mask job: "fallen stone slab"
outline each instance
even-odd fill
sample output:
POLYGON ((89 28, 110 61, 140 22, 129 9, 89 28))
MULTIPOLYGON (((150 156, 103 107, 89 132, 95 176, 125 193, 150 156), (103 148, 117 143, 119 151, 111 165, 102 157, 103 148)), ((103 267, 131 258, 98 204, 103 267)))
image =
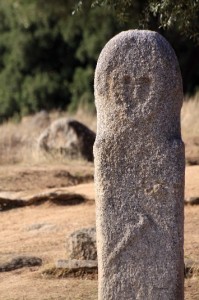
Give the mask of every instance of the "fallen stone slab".
POLYGON ((56 263, 56 267, 59 268, 63 268, 72 270, 87 269, 96 269, 98 265, 97 260, 81 260, 74 259, 70 260, 58 260, 56 263))
POLYGON ((91 279, 97 279, 98 277, 98 265, 97 260, 78 260, 74 259, 72 260, 59 260, 57 261, 55 266, 46 268, 42 271, 42 275, 45 276, 53 277, 58 278, 68 278, 91 279))
POLYGON ((199 205, 199 196, 197 197, 190 197, 185 199, 184 202, 185 205, 199 205))
POLYGON ((41 266, 42 264, 42 259, 37 257, 31 256, 18 256, 9 261, 2 264, 0 264, 0 272, 6 272, 11 271, 25 267, 41 266))
POLYGON ((58 272, 58 274, 62 274, 61 277, 71 277, 82 278, 93 279, 97 279, 98 269, 98 264, 97 260, 78 260, 75 259, 71 260, 58 260, 56 263, 56 268, 58 272))

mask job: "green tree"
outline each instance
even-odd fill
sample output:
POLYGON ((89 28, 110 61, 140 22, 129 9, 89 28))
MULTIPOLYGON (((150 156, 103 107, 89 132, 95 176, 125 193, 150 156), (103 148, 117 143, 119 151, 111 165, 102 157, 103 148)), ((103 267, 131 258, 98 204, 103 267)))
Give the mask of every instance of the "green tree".
MULTIPOLYGON (((87 3, 89 3, 90 8, 98 6, 105 7, 114 10, 115 14, 120 21, 127 22, 132 18, 132 10, 136 11, 139 21, 140 26, 146 26, 150 20, 153 15, 156 19, 157 25, 165 29, 175 28, 181 34, 193 39, 199 44, 199 0, 150 0, 146 1, 128 0, 93 0, 91 1, 85 1, 87 3)), ((74 1, 76 4, 76 13, 80 9, 84 10, 85 9, 84 1, 80 1, 76 0, 78 1, 74 1)))
POLYGON ((96 63, 99 53, 107 41, 118 32, 131 28, 146 28, 158 31, 168 39, 176 51, 179 59, 184 81, 185 92, 194 92, 199 85, 199 67, 198 24, 197 20, 198 10, 198 0, 188 1, 182 0, 178 1, 134 0, 89 0, 85 1, 73 0, 50 0, 46 1, 40 0, 1 0, 0 5, 0 122, 16 113, 20 115, 35 112, 42 109, 50 110, 55 108, 64 109, 68 106, 72 109, 76 109, 80 103, 86 103, 93 106, 93 80, 96 63))
POLYGON ((32 6, 23 6, 18 2, 9 1, 0 3, 0 120, 10 117, 15 113, 23 114, 32 113, 42 109, 65 108, 69 104, 71 95, 69 85, 72 80, 74 70, 77 64, 73 53, 76 46, 66 42, 59 26, 57 17, 50 14, 46 14, 45 18, 36 16, 36 11, 31 11, 32 6), (26 15, 27 9, 32 13, 26 15))
POLYGON ((158 17, 159 24, 161 27, 170 29, 175 28, 183 35, 194 40, 199 44, 199 0, 164 0, 160 1, 154 0, 150 0, 148 10, 156 16, 158 17))
MULTIPOLYGON (((175 50, 179 60, 183 78, 185 93, 193 93, 198 89, 199 83, 199 4, 199 0, 141 0, 92 0, 82 1, 76 0, 71 7, 71 10, 77 15, 81 13, 86 15, 88 11, 97 7, 111 11, 114 16, 114 20, 120 23, 120 29, 139 28, 151 29, 159 32, 167 38, 175 50)), ((58 0, 61 9, 64 11, 65 4, 65 0, 58 0)), ((39 4, 41 0, 37 0, 37 4, 39 4)), ((50 5, 54 5, 52 1, 50 5)))
MULTIPOLYGON (((96 8, 101 8, 101 10, 111 11, 115 23, 119 22, 120 26, 114 26, 115 30, 112 31, 116 33, 120 30, 123 30, 131 28, 142 28, 154 30, 159 32, 167 38, 175 50, 179 60, 183 78, 185 93, 193 93, 198 89, 199 83, 199 9, 199 0, 143 0, 90 0, 84 1, 76 0, 68 3, 66 0, 58 0, 56 3, 57 14, 61 12, 60 17, 64 17, 68 11, 73 12, 74 15, 83 15, 87 16, 90 12, 96 8)), ((32 0, 37 2, 37 7, 41 12, 42 8, 42 0, 32 0)), ((53 0, 51 0, 46 3, 51 9, 55 6, 53 0)), ((100 36, 99 31, 95 31, 96 41, 100 36)), ((102 26, 102 21, 99 26, 102 26)), ((106 21, 104 23, 106 27, 106 21)))

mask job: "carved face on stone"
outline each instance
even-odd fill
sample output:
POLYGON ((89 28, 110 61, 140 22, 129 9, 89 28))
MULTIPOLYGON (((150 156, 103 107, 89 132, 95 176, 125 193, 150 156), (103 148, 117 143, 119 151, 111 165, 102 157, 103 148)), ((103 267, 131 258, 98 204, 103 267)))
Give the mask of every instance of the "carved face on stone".
POLYGON ((159 117, 161 120, 167 115, 166 111, 173 111, 175 119, 175 111, 178 115, 181 107, 181 103, 175 101, 175 95, 179 93, 179 87, 182 85, 178 83, 181 79, 179 67, 175 55, 167 41, 157 33, 149 31, 142 31, 130 30, 130 31, 121 33, 110 40, 104 48, 100 55, 97 66, 95 76, 95 85, 96 107, 103 106, 106 110, 106 114, 102 116, 103 122, 107 122, 107 126, 111 125, 111 120, 118 118, 125 119, 136 124, 144 120, 153 118, 154 113, 156 113, 156 121, 159 117))
POLYGON ((138 299, 183 299, 183 249, 184 153, 183 143, 180 138, 180 109, 182 102, 181 78, 177 61, 174 52, 165 39, 156 32, 131 30, 121 33, 109 41, 100 54, 95 75, 95 92, 97 112, 97 133, 94 147, 95 167, 96 215, 99 279, 99 300, 138 299))

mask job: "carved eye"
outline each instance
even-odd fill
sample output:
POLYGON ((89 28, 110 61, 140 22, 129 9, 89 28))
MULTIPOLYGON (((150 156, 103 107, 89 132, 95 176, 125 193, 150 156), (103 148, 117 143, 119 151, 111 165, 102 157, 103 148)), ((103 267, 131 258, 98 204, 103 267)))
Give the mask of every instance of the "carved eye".
POLYGON ((131 77, 129 75, 125 75, 123 78, 125 84, 130 84, 131 80, 131 77))

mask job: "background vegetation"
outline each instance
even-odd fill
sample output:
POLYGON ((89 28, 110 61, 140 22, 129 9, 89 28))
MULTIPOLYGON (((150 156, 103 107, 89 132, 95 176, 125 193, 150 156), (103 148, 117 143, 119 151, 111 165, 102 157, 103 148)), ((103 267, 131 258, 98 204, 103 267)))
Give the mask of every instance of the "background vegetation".
POLYGON ((120 0, 115 1, 107 0, 92 1, 50 0, 45 2, 41 0, 1 0, 0 5, 0 122, 11 117, 18 117, 45 109, 49 111, 56 108, 62 110, 68 108, 74 110, 81 104, 86 104, 93 110, 93 76, 98 55, 105 44, 112 36, 121 31, 131 28, 145 28, 158 31, 168 39, 176 51, 181 67, 185 93, 193 94, 199 87, 199 38, 198 31, 199 0, 182 0, 178 1, 170 0, 159 1, 120 0))

